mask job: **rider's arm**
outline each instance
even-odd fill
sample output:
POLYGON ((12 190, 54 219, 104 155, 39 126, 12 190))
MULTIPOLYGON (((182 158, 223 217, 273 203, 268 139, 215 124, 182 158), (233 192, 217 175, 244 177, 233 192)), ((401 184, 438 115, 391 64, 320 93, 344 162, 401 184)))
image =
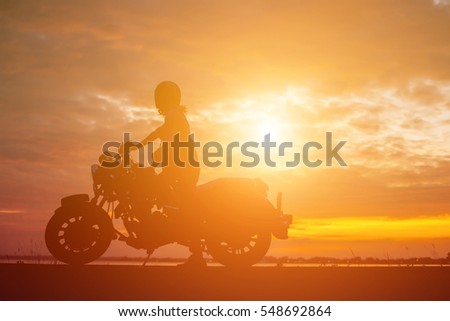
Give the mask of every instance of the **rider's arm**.
POLYGON ((145 146, 148 142, 151 142, 159 138, 161 138, 161 132, 164 125, 157 128, 157 129, 152 132, 146 137, 141 141, 141 144, 145 146))

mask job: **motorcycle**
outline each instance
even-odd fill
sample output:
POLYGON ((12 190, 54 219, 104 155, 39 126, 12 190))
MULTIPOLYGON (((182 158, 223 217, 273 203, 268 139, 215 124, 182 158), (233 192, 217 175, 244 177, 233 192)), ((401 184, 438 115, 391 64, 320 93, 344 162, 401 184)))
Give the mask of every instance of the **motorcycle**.
POLYGON ((196 237, 203 251, 225 266, 242 267, 254 265, 264 257, 271 245, 272 235, 279 239, 288 239, 288 227, 292 222, 292 216, 284 214, 281 209, 281 200, 282 194, 278 192, 277 207, 273 206, 267 198, 268 187, 261 179, 237 178, 220 178, 197 186, 194 198, 188 208, 190 213, 184 213, 182 208, 173 201, 160 196, 157 176, 154 168, 139 168, 135 165, 128 168, 120 167, 108 168, 95 164, 91 166, 94 195, 90 200, 89 194, 77 194, 61 198, 61 205, 48 222, 45 232, 45 241, 50 253, 57 259, 70 265, 81 265, 94 261, 104 254, 113 240, 120 240, 135 248, 146 250, 148 254, 145 264, 154 250, 166 244, 176 243, 190 247, 194 239, 189 227, 193 225, 189 220, 195 220, 196 237), (145 191, 145 211, 142 205, 142 191, 145 191), (144 188, 140 182, 147 182, 144 188))

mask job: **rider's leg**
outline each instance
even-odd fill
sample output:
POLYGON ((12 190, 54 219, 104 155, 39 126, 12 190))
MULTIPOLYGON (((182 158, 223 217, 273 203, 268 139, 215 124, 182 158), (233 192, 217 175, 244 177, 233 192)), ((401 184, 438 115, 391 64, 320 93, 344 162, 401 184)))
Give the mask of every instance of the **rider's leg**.
POLYGON ((183 221, 186 222, 186 234, 190 242, 189 247, 191 254, 187 261, 184 265, 195 266, 200 266, 198 267, 206 266, 206 263, 203 257, 203 251, 201 245, 202 231, 201 233, 202 223, 201 214, 197 208, 196 196, 195 191, 195 186, 180 183, 177 189, 180 193, 181 196, 179 200, 180 202, 181 215, 183 216, 183 221))

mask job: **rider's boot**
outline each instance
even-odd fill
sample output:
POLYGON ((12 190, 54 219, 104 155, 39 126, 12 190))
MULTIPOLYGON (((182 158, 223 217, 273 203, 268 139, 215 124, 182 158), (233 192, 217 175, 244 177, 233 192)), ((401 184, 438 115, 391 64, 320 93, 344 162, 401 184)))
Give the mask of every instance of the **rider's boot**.
POLYGON ((201 247, 200 242, 194 242, 197 244, 191 244, 190 249, 191 253, 192 253, 185 263, 181 264, 177 265, 181 267, 200 268, 205 268, 207 265, 205 260, 203 257, 203 253, 201 247))

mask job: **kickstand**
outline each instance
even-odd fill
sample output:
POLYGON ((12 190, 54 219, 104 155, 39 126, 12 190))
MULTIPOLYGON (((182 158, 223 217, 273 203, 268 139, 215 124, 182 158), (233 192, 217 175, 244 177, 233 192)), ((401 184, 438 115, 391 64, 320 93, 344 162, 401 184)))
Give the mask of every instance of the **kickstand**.
POLYGON ((143 268, 147 263, 148 262, 150 257, 153 252, 153 250, 148 250, 147 253, 148 254, 142 265, 143 268))

